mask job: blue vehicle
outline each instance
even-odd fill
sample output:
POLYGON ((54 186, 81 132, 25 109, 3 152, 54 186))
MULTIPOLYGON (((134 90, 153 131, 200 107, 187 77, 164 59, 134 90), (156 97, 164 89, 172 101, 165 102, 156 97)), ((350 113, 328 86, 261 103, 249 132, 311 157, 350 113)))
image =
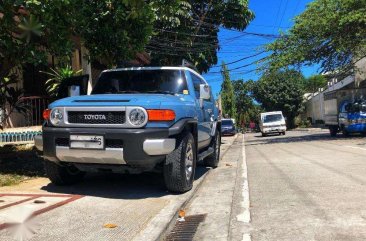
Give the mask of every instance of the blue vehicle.
POLYGON ((73 184, 81 180, 86 172, 98 172, 137 173, 156 170, 162 171, 167 189, 174 192, 182 193, 191 190, 197 161, 203 160, 204 165, 215 168, 219 164, 221 136, 221 122, 219 118, 219 113, 209 86, 202 76, 192 69, 185 67, 143 67, 116 69, 103 71, 90 95, 70 97, 53 102, 44 113, 45 123, 43 127, 43 135, 36 138, 36 147, 44 152, 46 173, 50 180, 57 185, 73 184))
POLYGON ((237 133, 234 122, 233 123, 233 119, 222 119, 221 132, 222 135, 235 135, 237 133))
POLYGON ((346 111, 346 118, 341 126, 341 129, 344 135, 347 136, 351 133, 361 133, 365 135, 366 133, 366 100, 360 100, 350 103, 344 103, 344 108, 346 111))
MULTIPOLYGON (((349 90, 341 90, 339 91, 331 92, 324 95, 325 102, 325 123, 329 128, 331 136, 336 136, 338 132, 342 132, 344 136, 354 133, 360 133, 366 136, 366 100, 362 98, 355 98, 355 96, 351 96, 349 90), (357 99, 353 101, 351 99, 357 99)), ((359 92, 362 93, 361 90, 360 88, 359 92)))

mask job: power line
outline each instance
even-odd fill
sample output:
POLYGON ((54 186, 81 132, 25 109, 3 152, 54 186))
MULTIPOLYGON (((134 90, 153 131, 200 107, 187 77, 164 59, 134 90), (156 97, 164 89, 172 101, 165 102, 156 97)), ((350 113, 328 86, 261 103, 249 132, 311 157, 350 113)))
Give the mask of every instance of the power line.
MULTIPOLYGON (((267 51, 261 51, 261 52, 248 56, 244 57, 234 61, 227 63, 225 63, 225 65, 229 65, 240 62, 247 59, 255 57, 266 52, 267 51)), ((213 67, 219 67, 222 65, 217 65, 215 66, 210 66, 213 67)))
POLYGON ((288 0, 286 0, 286 2, 283 14, 282 14, 280 22, 278 27, 281 28, 281 23, 282 25, 283 18, 285 15, 287 8, 288 4, 288 0))
MULTIPOLYGON (((266 57, 262 58, 258 60, 257 60, 245 65, 233 68, 234 69, 230 69, 227 71, 231 72, 231 71, 243 68, 250 66, 254 64, 256 64, 260 61, 266 59, 264 58, 266 57)), ((217 71, 215 72, 210 72, 213 73, 222 73, 222 71, 217 71)))
POLYGON ((277 11, 275 21, 275 25, 272 30, 272 33, 277 27, 277 23, 280 12, 282 5, 283 0, 281 0, 280 5, 277 11))

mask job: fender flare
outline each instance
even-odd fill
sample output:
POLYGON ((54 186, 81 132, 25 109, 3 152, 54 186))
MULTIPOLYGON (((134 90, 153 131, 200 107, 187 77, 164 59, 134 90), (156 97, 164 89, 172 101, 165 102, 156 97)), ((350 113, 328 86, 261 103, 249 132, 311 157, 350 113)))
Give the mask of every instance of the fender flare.
POLYGON ((195 127, 195 131, 197 131, 197 127, 198 123, 197 119, 193 118, 184 118, 175 123, 172 127, 169 128, 169 136, 171 136, 179 134, 185 129, 187 125, 189 125, 193 124, 196 128, 195 127))

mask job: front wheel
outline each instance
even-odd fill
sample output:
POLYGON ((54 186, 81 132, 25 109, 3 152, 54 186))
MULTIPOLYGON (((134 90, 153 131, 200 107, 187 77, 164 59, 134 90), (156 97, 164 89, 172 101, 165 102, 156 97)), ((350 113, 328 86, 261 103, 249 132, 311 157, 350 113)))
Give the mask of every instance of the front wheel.
POLYGON ((216 168, 218 165, 220 159, 220 155, 221 137, 219 131, 217 131, 214 138, 212 142, 211 148, 215 149, 214 150, 214 151, 211 155, 207 156, 204 160, 204 165, 208 167, 216 168))
POLYGON ((57 164, 53 162, 47 161, 45 159, 44 165, 46 174, 53 184, 58 185, 69 185, 74 184, 81 181, 85 175, 85 172, 81 172, 80 170, 75 167, 71 166, 62 166, 57 164))
POLYGON ((196 163, 196 147, 194 139, 192 133, 185 133, 179 138, 177 140, 178 147, 171 153, 167 155, 165 163, 163 172, 165 184, 168 190, 173 192, 182 193, 188 191, 192 188, 195 173, 196 163))

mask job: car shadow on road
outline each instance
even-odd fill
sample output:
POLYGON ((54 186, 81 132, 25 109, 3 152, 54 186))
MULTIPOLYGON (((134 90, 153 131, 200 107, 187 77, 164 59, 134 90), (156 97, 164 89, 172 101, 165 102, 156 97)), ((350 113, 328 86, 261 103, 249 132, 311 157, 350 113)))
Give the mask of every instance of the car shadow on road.
POLYGON ((271 144, 290 143, 306 142, 323 141, 346 140, 363 140, 366 138, 361 135, 354 135, 346 137, 340 134, 335 137, 331 137, 328 133, 316 133, 312 134, 308 134, 299 136, 283 136, 271 135, 266 137, 262 137, 261 134, 253 136, 257 139, 247 140, 246 141, 246 146, 271 144))
MULTIPOLYGON (((77 184, 69 186, 57 186, 51 183, 40 188, 50 193, 64 194, 68 194, 99 197, 117 199, 139 199, 154 198, 169 195, 177 195, 166 190, 162 174, 157 173, 127 174, 116 174, 111 173, 107 174, 88 174, 83 181, 77 184)), ((209 168, 198 166, 196 170, 195 180, 200 179, 209 169, 209 168)))

